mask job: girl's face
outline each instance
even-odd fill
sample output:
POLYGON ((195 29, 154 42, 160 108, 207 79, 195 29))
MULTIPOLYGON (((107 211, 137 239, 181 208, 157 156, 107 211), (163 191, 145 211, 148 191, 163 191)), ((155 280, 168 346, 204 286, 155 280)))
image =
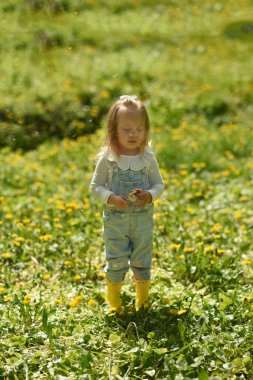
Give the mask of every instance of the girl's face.
POLYGON ((144 140, 146 136, 145 122, 143 114, 136 110, 132 110, 124 107, 119 110, 117 124, 117 140, 119 148, 120 154, 131 155, 137 155, 140 151, 141 144, 144 140))

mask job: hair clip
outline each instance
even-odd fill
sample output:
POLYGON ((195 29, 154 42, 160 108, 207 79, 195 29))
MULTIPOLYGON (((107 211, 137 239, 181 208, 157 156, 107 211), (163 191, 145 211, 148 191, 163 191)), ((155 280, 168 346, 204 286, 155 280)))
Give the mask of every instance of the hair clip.
POLYGON ((138 97, 135 95, 123 95, 118 98, 122 101, 127 100, 134 101, 138 100, 138 97))

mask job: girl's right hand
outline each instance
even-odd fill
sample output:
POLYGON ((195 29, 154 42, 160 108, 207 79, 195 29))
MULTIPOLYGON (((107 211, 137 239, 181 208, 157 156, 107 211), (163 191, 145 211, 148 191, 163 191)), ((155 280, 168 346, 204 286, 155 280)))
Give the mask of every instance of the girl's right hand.
POLYGON ((108 204, 114 205, 116 208, 120 209, 124 209, 128 208, 128 198, 123 196, 118 196, 113 194, 109 196, 107 203, 108 204))

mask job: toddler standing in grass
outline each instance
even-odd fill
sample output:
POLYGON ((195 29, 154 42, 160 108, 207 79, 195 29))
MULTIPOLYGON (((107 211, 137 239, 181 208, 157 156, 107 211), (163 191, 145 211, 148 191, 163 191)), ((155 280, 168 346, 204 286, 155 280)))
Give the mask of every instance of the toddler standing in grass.
POLYGON ((111 310, 119 309, 121 305, 121 290, 124 278, 130 267, 133 273, 136 289, 136 308, 145 307, 149 298, 150 271, 152 259, 153 233, 153 201, 159 197, 163 190, 164 186, 157 162, 153 153, 148 145, 150 126, 148 114, 144 104, 135 96, 124 95, 112 104, 107 116, 106 129, 106 143, 104 148, 100 151, 98 160, 91 183, 91 192, 103 202, 103 234, 105 245, 106 264, 105 268, 107 288, 107 298, 111 310))

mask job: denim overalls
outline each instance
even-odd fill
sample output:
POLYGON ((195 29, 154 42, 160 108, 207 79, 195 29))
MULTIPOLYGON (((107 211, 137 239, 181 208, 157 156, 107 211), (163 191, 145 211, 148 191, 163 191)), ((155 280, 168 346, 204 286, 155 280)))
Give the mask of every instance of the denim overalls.
MULTIPOLYGON (((105 267, 105 272, 109 280, 114 283, 121 282, 124 278, 130 267, 136 279, 143 281, 150 279, 150 270, 152 259, 152 255, 153 213, 153 203, 147 205, 142 208, 136 208, 135 202, 129 201, 129 207, 126 209, 116 209, 115 207, 104 205, 103 220, 103 235, 105 243, 105 254, 107 263, 105 267)), ((137 171, 131 169, 125 170, 120 169, 115 161, 108 161, 109 169, 112 173, 110 189, 114 194, 128 197, 129 192, 134 189, 139 188, 145 190, 151 189, 148 178, 147 167, 137 171)))

